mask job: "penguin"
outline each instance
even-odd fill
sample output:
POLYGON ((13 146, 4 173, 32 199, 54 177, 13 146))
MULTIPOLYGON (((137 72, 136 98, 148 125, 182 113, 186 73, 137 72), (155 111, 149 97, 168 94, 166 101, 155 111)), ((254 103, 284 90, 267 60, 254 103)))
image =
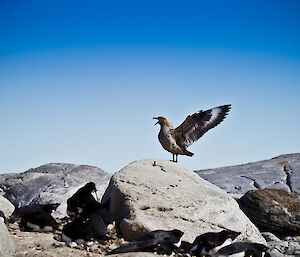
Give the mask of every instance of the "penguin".
POLYGON ((19 218, 21 218, 19 225, 21 230, 25 231, 44 232, 50 232, 58 229, 58 224, 55 219, 51 215, 52 211, 56 210, 60 203, 56 203, 54 204, 34 204, 20 207, 15 209, 9 220, 10 224, 14 222, 19 218))
POLYGON ((181 239, 184 233, 179 230, 175 229, 170 231, 164 230, 156 230, 145 234, 130 242, 129 244, 123 245, 109 252, 108 255, 131 252, 155 252, 162 255, 165 254, 170 255, 174 252, 178 252, 181 239))
POLYGON ((92 192, 96 192, 96 187, 94 183, 90 182, 85 185, 85 186, 81 188, 72 196, 67 200, 67 212, 68 216, 73 217, 75 217, 79 215, 83 212, 88 213, 94 212, 98 212, 102 217, 106 225, 112 224, 114 220, 113 217, 109 211, 110 203, 110 198, 106 203, 102 204, 97 201, 92 194, 92 192))
POLYGON ((51 232, 58 229, 58 224, 54 218, 49 214, 46 212, 41 212, 37 211, 39 212, 33 212, 29 214, 25 215, 21 217, 21 220, 19 225, 21 230, 25 231, 42 232, 51 232))
POLYGON ((64 226, 62 233, 61 241, 63 241, 67 243, 74 242, 78 244, 82 244, 99 239, 105 239, 107 225, 104 222, 102 217, 100 213, 92 211, 85 211, 82 213, 72 221, 64 226))
POLYGON ((229 230, 223 230, 220 232, 209 232, 196 237, 196 238, 193 243, 192 243, 189 251, 190 255, 195 256, 201 256, 205 255, 212 256, 217 253, 219 249, 227 245, 231 244, 234 239, 242 233, 238 232, 237 232, 229 230))
POLYGON ((192 244, 188 242, 184 241, 181 241, 180 244, 178 253, 183 254, 189 253, 189 251, 192 247, 192 244))
POLYGON ((227 256, 232 255, 237 253, 241 253, 243 252, 245 257, 271 257, 271 255, 267 252, 269 248, 266 246, 262 244, 257 243, 245 242, 235 242, 218 250, 218 251, 215 256, 227 256))
POLYGON ((14 211, 10 217, 9 219, 9 223, 13 223, 19 218, 25 215, 29 214, 33 212, 45 212, 51 215, 51 213, 57 209, 60 204, 61 203, 52 203, 48 204, 32 204, 25 206, 20 207, 16 206, 14 211))
POLYGON ((79 188, 75 194, 67 200, 67 212, 68 216, 75 216, 79 214, 83 211, 83 209, 88 207, 93 208, 101 207, 101 204, 93 197, 92 192, 97 192, 96 188, 95 183, 91 182, 89 182, 81 188, 79 188))

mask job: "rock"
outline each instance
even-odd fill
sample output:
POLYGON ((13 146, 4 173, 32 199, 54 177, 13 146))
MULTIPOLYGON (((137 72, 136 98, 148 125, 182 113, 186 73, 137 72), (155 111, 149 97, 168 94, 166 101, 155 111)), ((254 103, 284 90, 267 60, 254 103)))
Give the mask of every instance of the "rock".
POLYGON ((285 251, 292 255, 296 256, 300 256, 300 237, 285 237, 283 240, 286 242, 288 242, 288 249, 285 251))
POLYGON ((7 189, 4 185, 3 183, 5 183, 5 180, 13 176, 18 175, 15 173, 9 173, 5 174, 0 174, 0 188, 2 192, 5 192, 6 188, 7 189))
POLYGON ((51 163, 27 171, 23 173, 7 177, 0 186, 2 188, 6 191, 4 196, 13 203, 20 206, 28 205, 32 203, 38 203, 42 204, 51 203, 62 203, 53 215, 55 217, 64 217, 66 214, 66 200, 76 192, 79 188, 83 186, 88 182, 93 181, 97 186, 99 197, 104 193, 110 178, 112 176, 99 168, 85 165, 79 165, 60 163, 51 163))
POLYGON ((261 243, 265 243, 264 238, 260 234, 258 230, 250 221, 239 208, 238 203, 224 191, 201 178, 191 170, 173 162, 160 160, 148 160, 135 161, 113 175, 108 188, 105 193, 102 200, 104 203, 110 196, 111 200, 110 210, 114 215, 122 233, 127 240, 133 240, 143 233, 159 229, 169 230, 172 229, 178 229, 184 232, 183 240, 191 242, 199 235, 206 232, 216 232, 225 229, 229 229, 241 232, 240 240, 246 240, 261 243))
POLYGON ((263 189, 277 189, 284 190, 288 192, 296 192, 300 193, 300 153, 294 154, 283 155, 267 160, 261 161, 240 165, 212 169, 202 170, 195 171, 199 176, 205 179, 223 189, 234 197, 239 198, 250 190, 263 189))
POLYGON ((14 248, 12 240, 6 227, 4 223, 0 220, 0 257, 12 257, 14 254, 14 248))
POLYGON ((281 239, 269 232, 262 232, 263 237, 265 238, 267 242, 267 246, 268 246, 270 250, 269 251, 272 257, 293 256, 300 256, 300 238, 294 237, 285 237, 281 238, 281 239))
POLYGON ((262 229, 271 232, 288 235, 294 235, 292 234, 300 235, 300 194, 294 193, 290 193, 282 190, 268 189, 264 189, 262 190, 252 190, 246 193, 239 201, 240 207, 244 212, 248 216, 252 222, 262 229))
POLYGON ((12 203, 2 196, 0 194, 0 209, 5 215, 7 219, 13 212, 15 208, 15 207, 12 203))
POLYGON ((273 234, 270 232, 263 232, 261 233, 263 237, 264 237, 267 242, 273 241, 276 242, 281 242, 281 240, 273 234))

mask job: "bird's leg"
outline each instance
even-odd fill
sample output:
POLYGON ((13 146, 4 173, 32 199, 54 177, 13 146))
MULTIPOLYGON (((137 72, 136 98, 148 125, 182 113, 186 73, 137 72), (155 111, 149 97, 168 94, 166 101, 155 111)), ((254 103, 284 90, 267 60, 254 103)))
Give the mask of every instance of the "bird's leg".
POLYGON ((176 154, 176 162, 175 160, 176 164, 178 160, 178 154, 176 154))
POLYGON ((174 158, 174 154, 172 152, 172 161, 175 162, 174 158))

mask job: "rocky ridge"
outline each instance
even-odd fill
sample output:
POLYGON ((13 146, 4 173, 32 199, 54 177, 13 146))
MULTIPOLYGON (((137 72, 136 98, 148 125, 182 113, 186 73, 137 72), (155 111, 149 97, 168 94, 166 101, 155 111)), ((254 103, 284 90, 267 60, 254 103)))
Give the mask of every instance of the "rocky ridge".
POLYGON ((300 153, 293 154, 281 155, 268 160, 259 161, 241 165, 231 166, 212 169, 199 170, 195 171, 200 177, 221 188, 237 199, 241 197, 250 190, 265 189, 280 189, 289 192, 293 192, 300 193, 300 153))

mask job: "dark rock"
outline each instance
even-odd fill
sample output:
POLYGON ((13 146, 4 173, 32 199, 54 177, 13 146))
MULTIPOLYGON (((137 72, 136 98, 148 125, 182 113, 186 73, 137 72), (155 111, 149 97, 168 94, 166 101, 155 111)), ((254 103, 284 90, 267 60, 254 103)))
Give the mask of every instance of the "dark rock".
POLYGON ((300 235, 300 194, 295 193, 291 193, 281 190, 267 189, 262 190, 252 190, 246 193, 239 201, 240 207, 253 223, 257 225, 260 228, 264 230, 276 233, 290 235, 300 235))
POLYGON ((99 168, 85 165, 79 165, 60 163, 51 163, 26 171, 26 172, 6 177, 2 182, 0 186, 5 192, 4 197, 6 198, 15 205, 19 206, 19 207, 35 203, 43 204, 52 203, 62 203, 54 214, 57 217, 63 217, 66 213, 66 200, 72 195, 81 187, 88 182, 93 181, 97 186, 99 197, 104 193, 111 175, 99 168))
POLYGON ((300 153, 283 155, 267 160, 261 161, 240 165, 195 171, 201 177, 231 194, 234 198, 239 198, 250 190, 263 189, 277 189, 284 190, 288 192, 295 192, 300 193, 300 153))

